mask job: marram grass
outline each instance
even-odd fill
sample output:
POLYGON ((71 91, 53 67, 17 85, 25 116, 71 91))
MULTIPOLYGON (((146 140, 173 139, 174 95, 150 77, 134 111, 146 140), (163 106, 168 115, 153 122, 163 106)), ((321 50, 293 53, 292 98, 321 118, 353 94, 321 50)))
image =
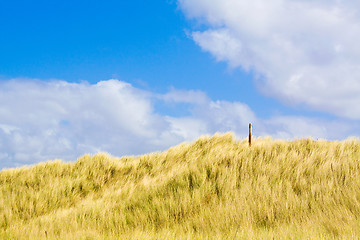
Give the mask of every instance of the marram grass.
POLYGON ((360 239, 360 144, 358 140, 349 140, 340 142, 316 141, 306 139, 289 142, 266 139, 255 139, 250 149, 246 140, 236 141, 231 134, 203 137, 191 144, 184 144, 171 148, 166 152, 134 157, 113 158, 105 154, 85 155, 72 164, 59 161, 51 161, 29 167, 0 171, 0 239, 360 239))

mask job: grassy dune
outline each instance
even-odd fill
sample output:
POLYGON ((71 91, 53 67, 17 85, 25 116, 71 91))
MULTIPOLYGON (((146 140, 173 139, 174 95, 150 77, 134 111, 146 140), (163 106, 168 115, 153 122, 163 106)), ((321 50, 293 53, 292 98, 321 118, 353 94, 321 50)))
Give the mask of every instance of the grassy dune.
POLYGON ((85 155, 72 164, 59 161, 48 162, 29 167, 0 171, 0 239, 273 239, 360 239, 360 143, 356 139, 340 142, 301 140, 289 142, 266 139, 256 139, 250 149, 246 141, 235 141, 231 134, 203 137, 191 144, 185 144, 174 147, 165 152, 135 157, 116 158, 101 154, 91 156, 85 155))

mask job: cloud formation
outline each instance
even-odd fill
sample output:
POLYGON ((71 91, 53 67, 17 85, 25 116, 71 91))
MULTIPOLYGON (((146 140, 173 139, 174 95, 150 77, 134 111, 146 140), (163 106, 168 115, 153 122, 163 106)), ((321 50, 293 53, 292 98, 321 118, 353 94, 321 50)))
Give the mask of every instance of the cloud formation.
POLYGON ((164 150, 183 141, 191 141, 202 135, 231 131, 235 133, 237 137, 242 138, 247 137, 247 126, 250 121, 255 125, 254 136, 265 136, 269 135, 278 138, 287 138, 311 136, 315 138, 342 138, 359 132, 358 126, 349 124, 344 129, 341 122, 330 122, 325 120, 290 116, 279 116, 268 119, 259 119, 253 111, 245 103, 212 100, 202 91, 172 89, 164 94, 160 94, 142 90, 134 87, 128 83, 114 79, 91 84, 86 82, 78 83, 70 83, 62 81, 42 81, 30 79, 15 79, 0 82, 0 169, 25 165, 53 159, 61 159, 72 162, 85 153, 108 152, 116 156, 135 155, 164 150), (187 111, 180 116, 164 113, 160 114, 155 105, 159 101, 171 108, 176 108, 184 103, 187 111))
POLYGON ((261 0, 248 1, 244 0, 179 0, 179 5, 188 18, 195 19, 207 29, 200 31, 193 31, 192 38, 201 48, 215 56, 217 60, 228 62, 231 67, 240 67, 257 75, 257 84, 262 93, 273 96, 287 103, 296 104, 304 104, 312 108, 355 120, 360 120, 360 109, 357 105, 360 101, 360 47, 359 43, 360 35, 360 5, 358 1, 318 0, 313 1, 295 0, 277 0, 273 1, 261 0))

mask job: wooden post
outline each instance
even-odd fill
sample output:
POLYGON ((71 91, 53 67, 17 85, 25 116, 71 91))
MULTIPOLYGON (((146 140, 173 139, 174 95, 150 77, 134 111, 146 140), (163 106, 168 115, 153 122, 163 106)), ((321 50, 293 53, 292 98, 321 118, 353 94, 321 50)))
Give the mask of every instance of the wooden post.
POLYGON ((253 124, 249 123, 249 147, 251 147, 252 135, 252 125, 253 124))

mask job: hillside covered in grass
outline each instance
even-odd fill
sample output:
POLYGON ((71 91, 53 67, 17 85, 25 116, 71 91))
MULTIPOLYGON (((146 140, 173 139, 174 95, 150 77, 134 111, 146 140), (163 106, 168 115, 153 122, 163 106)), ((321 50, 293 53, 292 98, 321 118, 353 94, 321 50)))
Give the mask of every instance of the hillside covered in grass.
POLYGON ((0 171, 0 239, 271 239, 326 239, 330 238, 355 239, 360 238, 360 143, 356 139, 341 142, 315 141, 307 139, 289 142, 266 139, 256 139, 250 149, 246 141, 236 141, 231 134, 202 137, 193 143, 176 146, 163 153, 157 153, 136 157, 115 158, 104 154, 91 156, 85 155, 73 163, 51 161, 30 167, 0 171))

